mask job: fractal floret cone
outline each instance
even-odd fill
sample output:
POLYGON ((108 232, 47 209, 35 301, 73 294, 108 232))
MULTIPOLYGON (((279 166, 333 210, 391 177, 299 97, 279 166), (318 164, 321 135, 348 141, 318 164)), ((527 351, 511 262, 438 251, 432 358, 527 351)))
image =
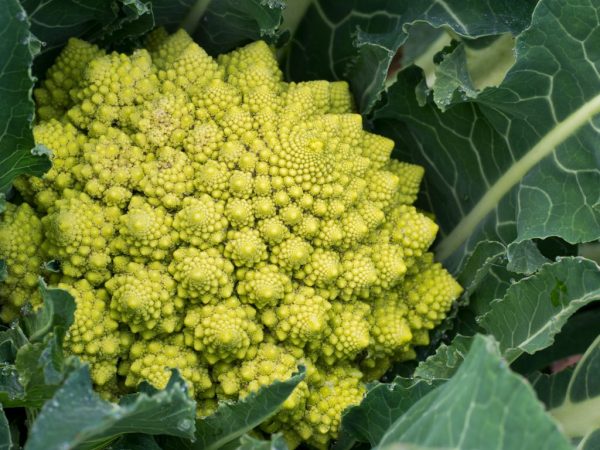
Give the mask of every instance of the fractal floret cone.
POLYGON ((34 139, 52 152, 52 169, 42 177, 20 177, 15 184, 25 202, 10 206, 0 219, 0 259, 7 261, 7 281, 0 286, 1 318, 11 321, 27 301, 39 306, 36 285, 43 261, 57 260, 60 272, 52 279, 74 296, 78 311, 64 341, 65 350, 89 363, 96 389, 108 397, 133 390, 143 379, 161 388, 166 385, 171 368, 178 368, 204 416, 222 400, 237 400, 277 380, 286 380, 303 365, 308 373, 277 414, 262 426, 265 432, 282 432, 291 446, 304 442, 321 449, 336 437, 344 408, 361 402, 367 383, 383 375, 393 362, 415 358, 415 346, 427 344, 430 331, 444 319, 462 289, 428 251, 439 229, 432 219, 414 207, 424 169, 391 159, 392 140, 365 131, 346 82, 285 82, 272 49, 262 40, 213 59, 182 30, 170 35, 160 29, 149 36, 146 47, 129 54, 107 53, 91 44, 72 38, 35 93, 38 111, 34 139))

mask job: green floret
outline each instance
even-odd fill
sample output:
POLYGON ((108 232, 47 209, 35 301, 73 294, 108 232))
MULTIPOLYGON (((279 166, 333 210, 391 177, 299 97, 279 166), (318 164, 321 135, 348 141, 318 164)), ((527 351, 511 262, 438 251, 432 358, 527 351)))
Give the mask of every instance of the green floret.
POLYGON ((251 306, 243 305, 236 298, 232 297, 214 305, 210 305, 189 309, 184 321, 186 329, 185 340, 186 344, 192 347, 197 351, 211 364, 221 361, 227 362, 237 359, 244 359, 251 358, 256 354, 257 346, 263 339, 263 331, 256 320, 256 312, 251 306))
POLYGON ((153 263, 146 267, 132 262, 125 267, 125 273, 115 275, 104 284, 112 297, 110 305, 111 317, 128 326, 133 333, 139 333, 147 339, 161 333, 172 333, 180 326, 181 320, 178 313, 183 307, 183 302, 174 295, 176 287, 174 280, 166 273, 166 267, 158 263, 153 263))
POLYGON ((274 306, 282 300, 292 289, 292 282, 288 275, 282 272, 277 266, 264 264, 266 265, 258 266, 253 270, 239 270, 236 275, 238 280, 237 289, 237 293, 242 301, 254 305, 257 309, 262 309, 268 306, 274 306))
POLYGON ((175 215, 173 223, 173 228, 179 232, 179 236, 181 240, 201 249, 205 249, 219 244, 225 239, 228 226, 228 222, 224 215, 224 208, 222 202, 215 202, 210 196, 203 194, 199 198, 189 197, 184 198, 182 205, 182 209, 175 215))
POLYGON ((162 205, 154 207, 142 197, 133 197, 128 207, 127 213, 122 215, 119 219, 118 236, 111 244, 114 252, 129 255, 141 261, 147 259, 160 261, 166 258, 169 250, 173 248, 179 239, 179 235, 173 227, 173 218, 162 205))
POLYGON ((169 267, 169 271, 178 283, 177 292, 180 297, 194 302, 211 303, 230 297, 233 291, 234 282, 233 275, 234 268, 233 264, 223 257, 220 252, 213 248, 203 251, 192 247, 188 248, 183 247, 176 250, 173 254, 173 260, 169 267))
POLYGON ((136 116, 136 107, 156 95, 158 88, 158 80, 152 66, 152 61, 148 52, 142 49, 129 56, 122 54, 114 53, 92 59, 86 67, 78 88, 74 90, 71 94, 75 100, 74 106, 67 111, 67 116, 74 125, 87 130, 91 134, 97 136, 105 134, 108 127, 114 122, 129 124, 131 118, 136 116))
POLYGON ((82 157, 82 162, 73 168, 76 179, 83 185, 83 190, 92 197, 101 200, 107 204, 122 207, 126 206, 132 196, 132 192, 143 177, 143 171, 140 165, 145 159, 145 152, 139 147, 134 145, 129 135, 111 126, 105 133, 97 138, 91 138, 83 144, 82 157))
POLYGON ((40 88, 34 90, 38 115, 44 120, 61 117, 67 109, 75 103, 71 93, 78 87, 85 69, 91 61, 105 54, 96 46, 76 38, 71 38, 53 65, 48 71, 40 88))
POLYGON ((224 256, 232 261, 237 267, 251 267, 266 259, 268 255, 266 246, 257 230, 247 228, 237 231, 230 231, 228 234, 228 240, 224 249, 224 256))
POLYGON ((369 346, 370 340, 370 332, 371 326, 368 321, 368 318, 371 308, 368 304, 357 301, 349 303, 343 302, 333 302, 331 310, 329 312, 328 323, 329 323, 324 342, 320 342, 311 348, 311 356, 316 360, 322 361, 327 364, 331 365, 344 360, 353 360, 364 350, 369 346))
POLYGON ((261 317, 263 323, 270 328, 278 340, 295 345, 301 348, 308 342, 320 339, 326 329, 329 309, 331 305, 328 301, 316 293, 314 289, 305 287, 285 295, 277 308, 264 310, 261 317))
POLYGON ((21 307, 30 302, 35 305, 39 305, 41 301, 40 295, 37 291, 38 278, 43 260, 39 250, 40 245, 43 239, 41 222, 32 208, 26 203, 16 206, 7 202, 5 212, 0 217, 0 259, 6 263, 8 269, 6 278, 0 282, 0 299, 3 299, 0 317, 4 322, 9 322, 16 318, 21 307))
POLYGON ((76 174, 76 167, 80 162, 82 155, 82 147, 87 143, 87 137, 70 123, 64 123, 54 119, 36 124, 33 128, 33 132, 36 143, 43 145, 51 151, 52 168, 41 178, 31 177, 27 178, 22 176, 15 180, 15 185, 29 202, 42 212, 46 212, 63 194, 64 189, 76 188, 81 189, 81 184, 74 175, 76 174))
POLYGON ((171 368, 178 369, 183 377, 187 380, 190 394, 198 399, 214 397, 214 386, 206 366, 202 364, 197 354, 184 346, 182 334, 168 339, 145 340, 137 341, 132 345, 127 359, 122 362, 119 367, 119 374, 125 377, 125 385, 129 387, 135 387, 144 380, 149 382, 159 389, 165 388, 171 376, 171 368))
POLYGON ((364 385, 361 381, 363 374, 358 370, 350 365, 339 365, 322 371, 319 375, 318 380, 309 386, 310 392, 306 405, 306 420, 312 430, 308 442, 318 448, 326 448, 330 440, 337 437, 342 413, 347 407, 360 403, 366 390, 364 385))
POLYGON ((43 177, 20 177, 15 184, 25 202, 19 206, 10 205, 0 219, 0 257, 8 266, 8 279, 0 286, 1 318, 10 321, 25 303, 38 304, 41 299, 35 289, 43 262, 56 259, 59 272, 50 277, 74 295, 77 306, 74 323, 65 340, 65 350, 88 361, 96 388, 113 399, 134 389, 143 379, 160 388, 165 387, 172 368, 178 368, 196 398, 200 417, 211 413, 220 401, 238 400, 277 380, 286 380, 303 365, 308 373, 275 415, 260 426, 268 433, 282 432, 291 448, 303 443, 324 449, 337 436, 342 410, 361 401, 367 384, 377 379, 396 361, 416 358, 415 346, 428 344, 430 331, 444 319, 462 289, 428 252, 439 228, 431 218, 414 207, 423 173, 422 167, 389 159, 395 142, 365 131, 346 81, 285 83, 272 48, 260 40, 213 59, 182 30, 170 35, 159 28, 148 35, 145 46, 129 55, 115 52, 107 54, 93 45, 71 39, 35 93, 39 115, 33 130, 35 141, 51 150, 53 167, 43 177))
POLYGON ((75 191, 66 191, 63 198, 56 201, 42 220, 46 240, 42 243, 42 249, 49 259, 60 260, 62 273, 70 277, 78 278, 83 277, 96 286, 110 277, 110 266, 111 258, 108 246, 115 234, 115 222, 119 211, 113 208, 104 208, 90 199, 86 194, 75 191))
POLYGON ((67 282, 61 283, 57 286, 64 289, 74 297, 77 306, 74 318, 74 322, 65 336, 64 347, 67 351, 78 356, 90 364, 92 379, 97 386, 104 387, 115 381, 118 359, 125 355, 131 343, 132 335, 119 329, 119 323, 110 316, 108 303, 111 299, 105 289, 95 289, 85 280, 80 280, 73 283, 67 282))

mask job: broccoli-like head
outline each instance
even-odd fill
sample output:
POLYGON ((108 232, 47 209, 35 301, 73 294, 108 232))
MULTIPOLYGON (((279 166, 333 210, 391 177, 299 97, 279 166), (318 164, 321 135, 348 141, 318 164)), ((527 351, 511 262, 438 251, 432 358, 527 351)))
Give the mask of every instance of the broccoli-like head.
POLYGON ((16 184, 26 203, 9 207, 0 222, 0 258, 8 263, 9 277, 0 287, 3 302, 2 319, 9 320, 32 295, 42 261, 59 261, 61 286, 73 293, 77 304, 76 318, 65 340, 65 349, 90 363, 95 384, 107 393, 134 388, 142 379, 163 388, 171 367, 178 367, 199 403, 199 415, 208 414, 220 400, 238 399, 274 381, 287 379, 302 364, 308 373, 277 415, 261 426, 268 432, 283 432, 292 446, 304 441, 321 448, 337 436, 342 410, 361 401, 367 383, 382 375, 393 361, 415 357, 414 346, 428 344, 429 332, 442 321, 462 289, 427 251, 439 230, 433 220, 413 206, 423 174, 422 167, 390 159, 393 141, 365 131, 345 81, 285 83, 271 47, 260 41, 213 59, 182 30, 170 35, 161 29, 149 35, 146 47, 131 54, 106 53, 80 40, 71 40, 35 93, 39 115, 34 131, 36 142, 51 149, 53 168, 43 177, 20 178, 16 184))

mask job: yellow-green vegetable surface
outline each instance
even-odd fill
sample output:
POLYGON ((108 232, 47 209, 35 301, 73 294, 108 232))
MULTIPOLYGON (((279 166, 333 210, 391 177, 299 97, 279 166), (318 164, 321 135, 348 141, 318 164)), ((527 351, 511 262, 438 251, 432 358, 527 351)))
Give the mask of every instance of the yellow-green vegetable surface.
POLYGON ((18 178, 16 185, 27 203, 10 205, 0 221, 0 259, 7 260, 8 280, 0 288, 3 320, 12 320, 25 302, 40 303, 34 289, 42 261, 57 260, 61 271, 49 280, 72 293, 77 303, 75 320, 65 339, 65 350, 89 362, 96 388, 107 396, 119 396, 145 379, 160 388, 167 383, 170 367, 179 368, 197 401, 200 415, 210 414, 219 400, 235 400, 277 380, 285 380, 303 364, 308 373, 278 414, 262 427, 269 432, 282 431, 292 446, 304 441, 321 448, 336 436, 343 409, 361 401, 366 383, 380 377, 394 361, 415 358, 414 346, 428 344, 428 332, 441 322, 462 289, 427 251, 439 227, 414 207, 423 168, 389 159, 394 142, 363 130, 361 116, 353 112, 353 101, 345 82, 285 83, 271 48, 259 41, 213 60, 182 30, 170 36, 160 29, 149 36, 146 47, 129 55, 105 52, 83 41, 71 40, 34 94, 39 108, 34 139, 52 151, 53 168, 42 178, 18 178))

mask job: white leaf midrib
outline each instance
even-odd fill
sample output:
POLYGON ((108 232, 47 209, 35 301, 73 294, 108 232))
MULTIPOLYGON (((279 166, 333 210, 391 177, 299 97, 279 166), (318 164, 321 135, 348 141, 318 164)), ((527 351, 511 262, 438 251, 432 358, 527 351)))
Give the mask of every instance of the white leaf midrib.
POLYGON ((443 260, 451 256, 470 237, 477 227, 490 212, 494 210, 500 201, 513 187, 517 185, 526 174, 530 170, 543 159, 552 153, 554 149, 564 142, 600 112, 600 95, 599 93, 573 112, 565 119, 557 124, 547 133, 527 152, 508 169, 490 188, 481 198, 471 210, 437 246, 436 253, 439 259, 443 260))

